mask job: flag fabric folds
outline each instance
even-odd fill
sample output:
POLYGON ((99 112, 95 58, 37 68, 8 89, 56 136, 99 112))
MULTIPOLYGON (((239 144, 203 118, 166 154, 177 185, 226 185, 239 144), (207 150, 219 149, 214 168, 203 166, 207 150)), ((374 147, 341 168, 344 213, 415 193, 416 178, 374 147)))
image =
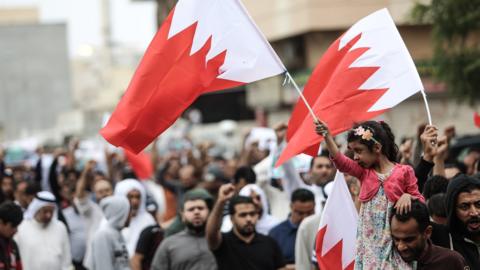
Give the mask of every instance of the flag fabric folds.
MULTIPOLYGON (((333 136, 352 127, 353 123, 371 119, 383 113, 417 92, 423 89, 421 81, 413 61, 387 9, 382 9, 360 20, 334 42, 327 50, 318 63, 304 89, 303 94, 318 118, 327 123, 333 136)), ((304 103, 300 99, 293 112, 288 125, 287 138, 288 144, 279 159, 277 165, 300 153, 305 153, 313 156, 317 154, 319 145, 323 138, 317 135, 314 130, 313 119, 304 103)))
POLYGON ((135 154, 127 150, 124 150, 125 156, 136 176, 138 180, 145 180, 153 178, 154 170, 150 155, 144 152, 140 152, 139 154, 135 154))
POLYGON ((120 146, 137 154, 171 125, 198 96, 204 93, 238 86, 283 73, 285 69, 278 57, 250 17, 240 0, 180 0, 171 12, 149 45, 126 91, 106 125, 100 132, 105 139, 113 145, 120 146))
POLYGON ((339 270, 345 269, 350 270, 354 269, 356 235, 358 215, 343 174, 337 170, 331 194, 328 198, 323 212, 318 232, 316 237, 315 252, 320 269, 339 270))

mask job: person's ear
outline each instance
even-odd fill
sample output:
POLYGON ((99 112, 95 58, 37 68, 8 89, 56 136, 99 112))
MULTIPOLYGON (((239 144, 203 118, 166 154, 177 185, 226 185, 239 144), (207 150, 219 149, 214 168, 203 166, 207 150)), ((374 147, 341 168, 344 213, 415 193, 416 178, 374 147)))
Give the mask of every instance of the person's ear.
POLYGON ((429 239, 431 237, 433 228, 432 227, 431 225, 428 225, 424 232, 424 237, 425 239, 429 239))
POLYGON ((382 145, 378 143, 375 143, 373 147, 373 149, 374 153, 379 154, 381 153, 382 149, 382 145))

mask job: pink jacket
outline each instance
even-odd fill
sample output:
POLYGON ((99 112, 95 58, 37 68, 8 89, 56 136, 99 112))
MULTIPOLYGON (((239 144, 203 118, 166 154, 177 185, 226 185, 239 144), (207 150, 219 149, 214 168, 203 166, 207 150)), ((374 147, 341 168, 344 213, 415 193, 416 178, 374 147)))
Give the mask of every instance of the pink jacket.
MULTIPOLYGON (((359 197, 359 201, 366 202, 372 199, 378 191, 381 184, 374 169, 367 169, 360 166, 356 162, 339 152, 336 156, 331 158, 338 170, 351 175, 359 179, 361 183, 361 187, 359 197)), ((395 164, 395 165, 391 174, 384 182, 384 190, 388 200, 395 203, 400 198, 402 194, 407 193, 419 199, 424 202, 424 198, 418 190, 417 179, 412 168, 407 165, 395 164)))

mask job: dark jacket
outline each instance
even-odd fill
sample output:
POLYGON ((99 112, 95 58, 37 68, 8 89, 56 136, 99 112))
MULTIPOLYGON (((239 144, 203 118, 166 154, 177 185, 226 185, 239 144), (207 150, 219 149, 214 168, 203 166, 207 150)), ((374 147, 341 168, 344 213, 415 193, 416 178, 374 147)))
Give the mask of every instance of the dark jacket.
POLYGON ((463 175, 461 175, 451 180, 447 188, 446 199, 446 203, 448 223, 446 227, 440 225, 434 226, 434 231, 431 239, 434 244, 455 250, 461 254, 471 269, 480 269, 480 258, 478 249, 476 245, 470 242, 465 240, 468 235, 464 224, 456 217, 456 201, 461 190, 469 184, 477 185, 480 190, 480 180, 463 175))
POLYGON ((432 243, 429 239, 427 242, 426 250, 418 260, 417 270, 464 270, 466 265, 464 258, 457 252, 441 247, 432 244, 432 243))
POLYGON ((20 270, 22 269, 22 265, 20 256, 17 244, 16 243, 13 239, 6 239, 2 237, 0 237, 0 270, 20 270))

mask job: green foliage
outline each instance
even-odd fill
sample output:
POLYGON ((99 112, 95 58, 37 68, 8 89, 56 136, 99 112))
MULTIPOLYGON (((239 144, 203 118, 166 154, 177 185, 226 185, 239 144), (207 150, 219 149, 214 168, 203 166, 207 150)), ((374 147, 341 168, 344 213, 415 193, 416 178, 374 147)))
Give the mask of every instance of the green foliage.
POLYGON ((157 24, 159 28, 163 22, 164 18, 165 19, 176 4, 177 0, 156 0, 157 2, 157 24))
POLYGON ((480 101, 480 0, 432 0, 430 4, 417 3, 412 11, 412 16, 417 23, 432 24, 432 31, 434 46, 434 55, 432 62, 434 66, 433 75, 438 79, 446 83, 450 91, 450 93, 460 101, 465 101, 471 104, 480 101))

